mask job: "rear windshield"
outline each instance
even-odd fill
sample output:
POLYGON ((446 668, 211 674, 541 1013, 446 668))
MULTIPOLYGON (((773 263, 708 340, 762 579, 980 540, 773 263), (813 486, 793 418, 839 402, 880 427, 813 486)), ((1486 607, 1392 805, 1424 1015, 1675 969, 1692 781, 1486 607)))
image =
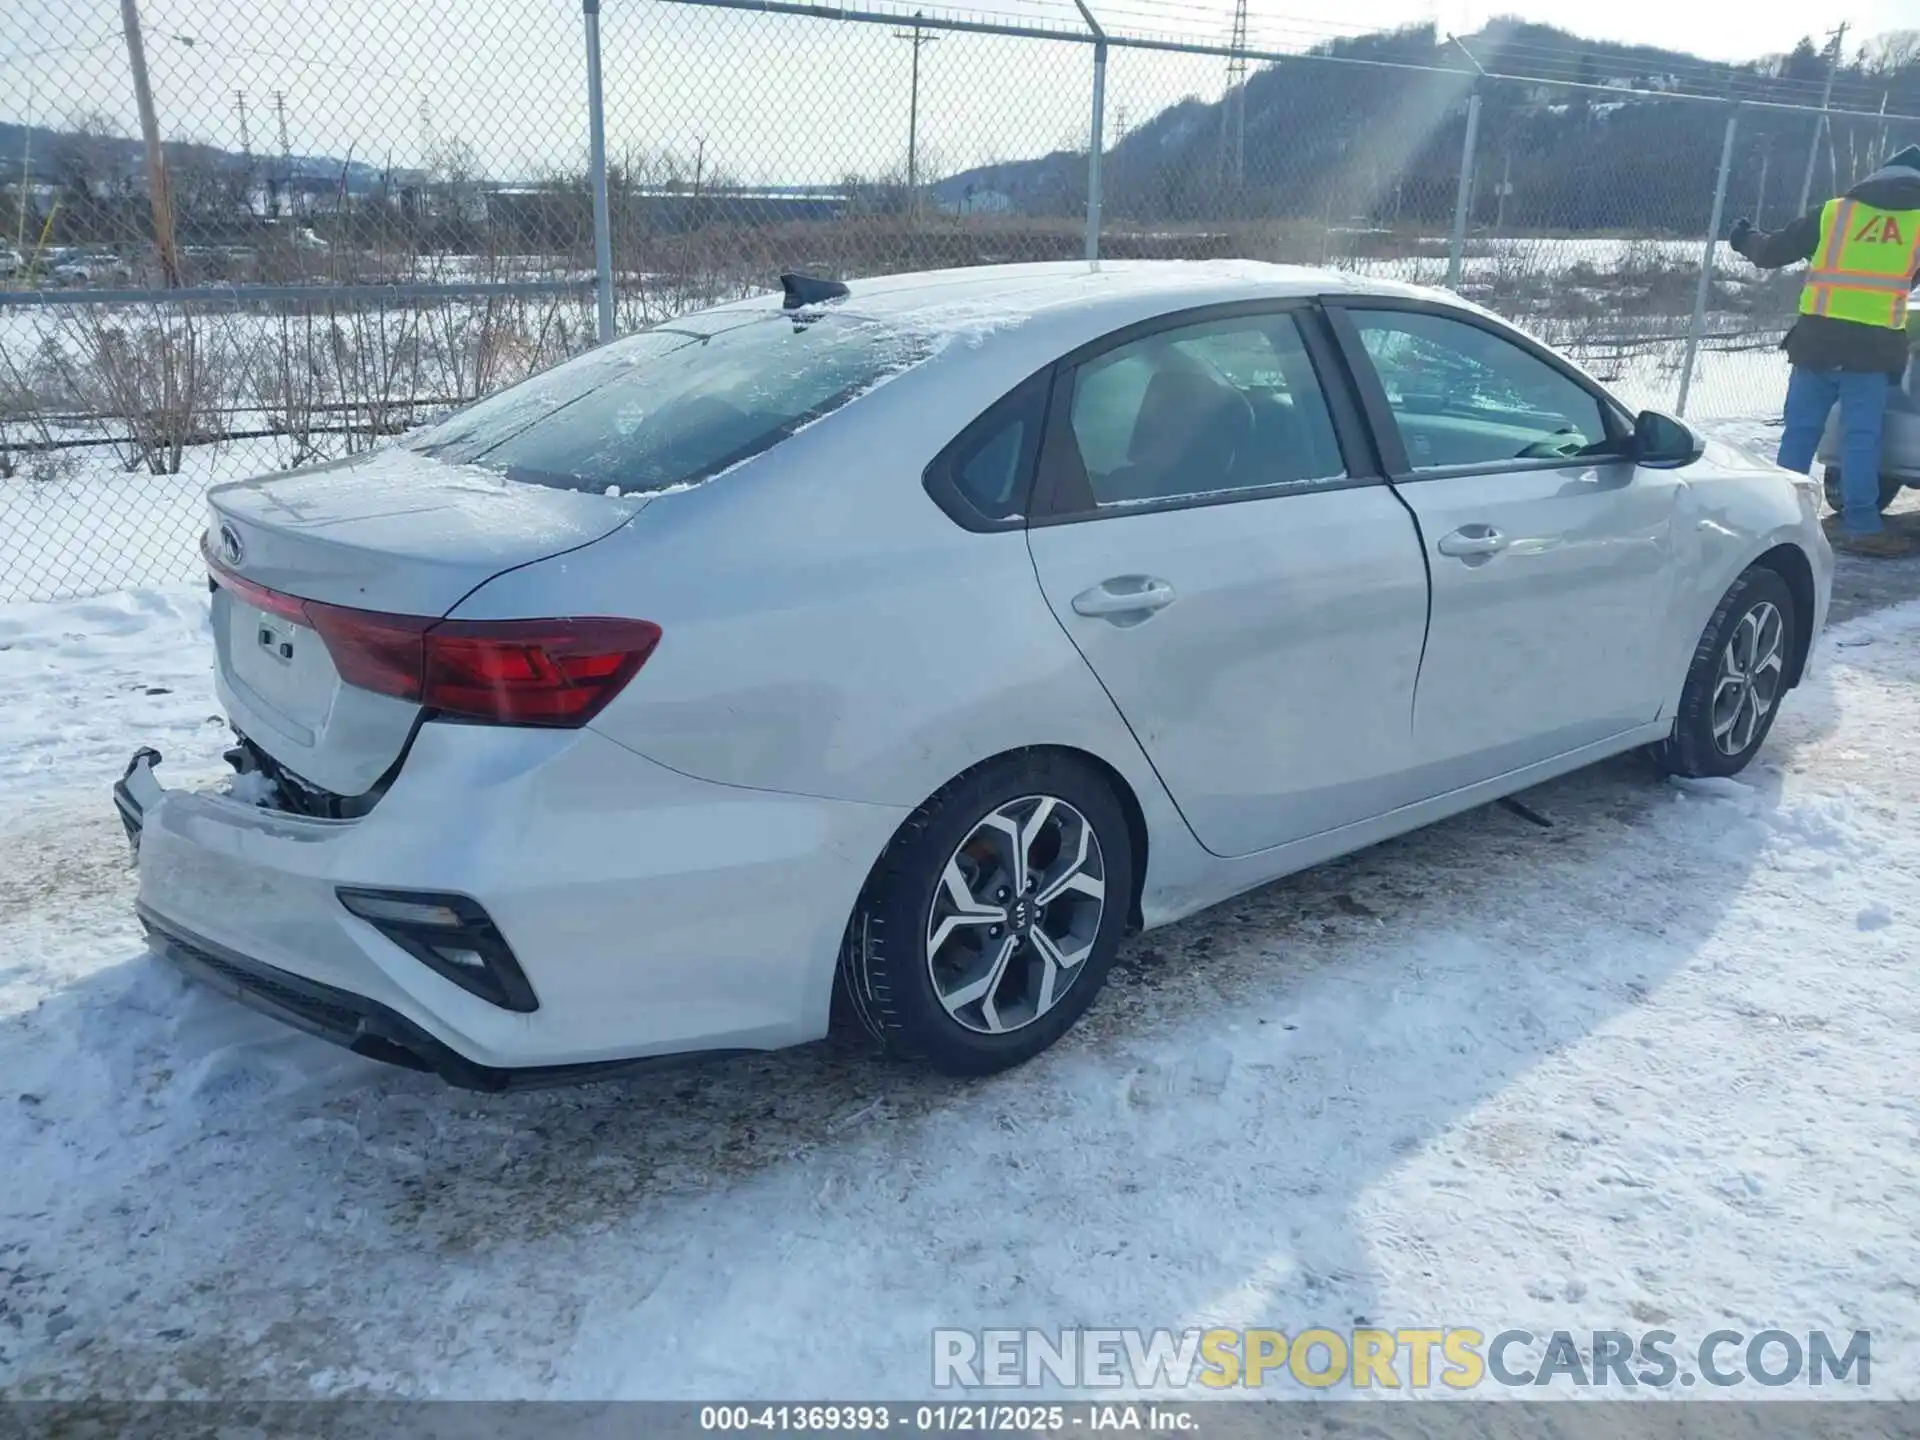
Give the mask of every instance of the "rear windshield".
POLYGON ((587 353, 410 436, 403 444, 438 458, 497 469, 518 480, 572 490, 654 491, 702 480, 753 456, 927 356, 932 347, 925 336, 853 315, 757 316, 729 324, 717 315, 654 329, 587 353))

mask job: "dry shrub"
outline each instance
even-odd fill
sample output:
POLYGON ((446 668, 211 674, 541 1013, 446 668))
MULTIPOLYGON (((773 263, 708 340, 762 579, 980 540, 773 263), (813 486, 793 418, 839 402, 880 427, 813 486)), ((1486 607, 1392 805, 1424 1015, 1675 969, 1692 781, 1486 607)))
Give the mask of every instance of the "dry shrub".
POLYGON ((113 444, 126 470, 144 469, 154 475, 178 473, 186 447, 217 437, 219 431, 209 411, 217 407, 230 377, 228 348, 200 315, 185 307, 159 307, 151 318, 136 318, 94 307, 83 307, 65 319, 66 341, 54 359, 69 394, 94 418, 125 427, 113 444))

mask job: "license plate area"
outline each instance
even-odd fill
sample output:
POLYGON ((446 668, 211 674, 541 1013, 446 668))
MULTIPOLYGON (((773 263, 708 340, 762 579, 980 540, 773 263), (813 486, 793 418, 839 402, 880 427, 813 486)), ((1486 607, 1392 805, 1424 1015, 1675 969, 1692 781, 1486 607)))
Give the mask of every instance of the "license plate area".
POLYGON ((310 627, 253 606, 224 589, 216 593, 214 617, 222 658, 230 681, 252 707, 304 746, 313 746, 332 709, 339 678, 321 637, 310 627))

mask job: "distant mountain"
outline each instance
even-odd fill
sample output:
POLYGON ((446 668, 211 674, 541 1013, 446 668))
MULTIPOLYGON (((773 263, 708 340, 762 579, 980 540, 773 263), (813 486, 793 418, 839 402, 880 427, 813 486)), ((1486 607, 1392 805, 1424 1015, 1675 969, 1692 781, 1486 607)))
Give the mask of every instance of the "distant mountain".
MULTIPOLYGON (((39 184, 61 184, 82 175, 95 184, 129 183, 144 188, 145 150, 139 138, 108 134, 30 127, 0 120, 0 185, 18 185, 25 161, 39 184)), ((378 187, 382 176, 381 167, 324 156, 296 155, 284 160, 278 153, 253 155, 250 163, 256 185, 291 177, 297 186, 339 186, 344 169, 349 194, 364 194, 378 187)), ((170 167, 241 177, 249 168, 248 158, 241 153, 202 143, 170 141, 164 147, 170 167)))
MULTIPOLYGON (((1231 216, 1306 217, 1332 222, 1441 224, 1452 215, 1475 61, 1488 72, 1536 79, 1485 83, 1476 160, 1475 216, 1538 228, 1671 230, 1695 234, 1705 224, 1726 121, 1722 107, 1632 93, 1815 101, 1826 64, 1807 46, 1777 60, 1733 66, 1658 47, 1590 42, 1549 27, 1502 19, 1456 43, 1425 26, 1329 42, 1307 57, 1257 67, 1243 88, 1244 168, 1237 183, 1225 101, 1188 98, 1126 131, 1104 155, 1103 186, 1108 213, 1117 220, 1182 222, 1231 216)), ((1057 152, 963 171, 936 184, 934 197, 947 210, 1070 215, 1085 206, 1086 154, 1057 152)), ((1763 171, 1771 170, 1773 219, 1804 159, 1809 136, 1806 115, 1748 110, 1742 116, 1730 205, 1752 209, 1763 171)), ((1886 94, 1891 113, 1920 114, 1920 62, 1871 76, 1843 68, 1834 103, 1873 109, 1886 94)), ((1842 182, 1866 166, 1881 137, 1869 122, 1837 121, 1815 185, 1842 182)))

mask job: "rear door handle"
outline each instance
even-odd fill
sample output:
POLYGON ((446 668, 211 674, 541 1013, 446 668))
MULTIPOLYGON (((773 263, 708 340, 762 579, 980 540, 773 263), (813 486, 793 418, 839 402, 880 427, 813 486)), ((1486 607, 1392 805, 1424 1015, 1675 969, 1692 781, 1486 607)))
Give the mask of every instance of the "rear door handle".
POLYGON ((1174 602, 1176 593, 1171 585, 1154 577, 1134 575, 1111 578, 1075 596, 1071 602, 1074 612, 1085 617, 1107 619, 1121 625, 1140 622, 1174 602))
POLYGON ((1483 559, 1492 557, 1508 547, 1510 540, 1498 530, 1483 524, 1474 524, 1459 528, 1440 539, 1437 548, 1442 555, 1465 559, 1483 559))

